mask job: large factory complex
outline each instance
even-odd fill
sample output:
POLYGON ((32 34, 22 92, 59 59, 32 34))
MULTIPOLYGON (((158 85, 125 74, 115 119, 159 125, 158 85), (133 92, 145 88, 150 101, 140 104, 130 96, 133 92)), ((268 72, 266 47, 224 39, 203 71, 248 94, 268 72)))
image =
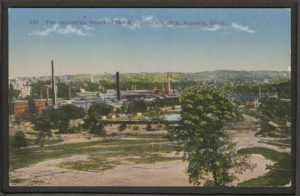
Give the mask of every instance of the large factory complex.
MULTIPOLYGON (((47 99, 37 99, 28 101, 26 100, 11 100, 9 103, 9 109, 10 115, 21 116, 25 114, 32 113, 37 111, 41 112, 43 110, 50 108, 56 108, 66 104, 72 104, 78 107, 81 107, 87 110, 92 103, 103 103, 111 105, 115 108, 120 108, 125 101, 132 100, 142 100, 146 102, 151 101, 155 99, 171 99, 178 98, 179 92, 173 88, 171 89, 170 75, 168 74, 166 78, 165 87, 161 89, 155 88, 151 90, 136 89, 136 85, 133 85, 131 90, 120 91, 120 76, 119 72, 116 72, 115 81, 115 89, 107 89, 106 93, 84 92, 78 92, 75 97, 71 97, 71 89, 69 86, 69 99, 62 99, 57 97, 57 88, 54 73, 54 66, 52 60, 51 64, 52 72, 51 83, 46 87, 47 91, 47 99), (49 98, 50 92, 53 98, 49 98)), ((30 95, 29 87, 25 85, 25 89, 29 92, 25 92, 25 95, 30 95)), ((23 92, 23 88, 21 92, 21 97, 24 97, 23 92)))

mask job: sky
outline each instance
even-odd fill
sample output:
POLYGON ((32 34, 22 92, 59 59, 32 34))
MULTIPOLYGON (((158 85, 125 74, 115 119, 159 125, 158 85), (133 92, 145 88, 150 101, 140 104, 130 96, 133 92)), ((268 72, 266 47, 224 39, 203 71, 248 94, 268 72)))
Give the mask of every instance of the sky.
POLYGON ((51 60, 54 61, 56 75, 90 74, 113 73, 117 71, 125 73, 152 72, 195 72, 221 70, 258 70, 287 71, 291 61, 291 10, 283 8, 156 8, 24 8, 10 8, 9 13, 9 77, 30 77, 49 76, 51 72, 51 60))

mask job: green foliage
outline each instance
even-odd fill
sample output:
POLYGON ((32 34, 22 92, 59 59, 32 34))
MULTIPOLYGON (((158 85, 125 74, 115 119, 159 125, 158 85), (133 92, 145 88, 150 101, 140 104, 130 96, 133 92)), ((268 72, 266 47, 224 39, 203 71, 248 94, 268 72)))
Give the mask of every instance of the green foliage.
MULTIPOLYGON (((35 83, 30 84, 31 88, 31 95, 26 98, 28 100, 37 99, 41 99, 39 98, 45 99, 46 97, 46 86, 50 84, 50 81, 38 81, 35 83)), ((49 87, 49 97, 52 97, 51 89, 49 87)))
POLYGON ((262 121, 266 122, 273 121, 277 121, 286 120, 290 121, 291 119, 291 103, 289 102, 281 101, 280 99, 272 97, 268 97, 270 98, 263 98, 261 101, 261 103, 257 110, 260 117, 262 121))
POLYGON ((110 158, 118 156, 143 156, 141 157, 149 156, 149 152, 157 153, 158 152, 162 153, 166 153, 174 151, 174 147, 171 145, 162 145, 161 142, 166 142, 167 140, 162 138, 159 136, 151 136, 139 136, 137 140, 127 140, 115 138, 116 139, 107 139, 99 141, 88 142, 68 144, 51 146, 47 146, 42 149, 38 148, 31 148, 21 149, 17 151, 10 152, 9 161, 9 167, 10 171, 20 168, 27 167, 34 164, 47 160, 49 160, 76 155, 90 155, 101 160, 105 158, 110 158), (115 153, 105 153, 109 151, 115 151, 115 153), (136 144, 141 145, 137 148, 136 144), (100 148, 95 148, 96 145, 100 148), (142 139, 146 137, 148 139, 142 139))
POLYGON ((29 120, 33 126, 34 130, 38 131, 37 138, 38 143, 40 143, 41 147, 46 143, 47 143, 48 138, 52 136, 51 129, 58 129, 60 134, 61 133, 69 133, 74 131, 73 127, 69 127, 69 121, 73 119, 79 119, 84 117, 85 113, 84 109, 76 107, 77 106, 71 105, 64 105, 56 109, 52 108, 45 110, 40 114, 36 113, 30 116, 29 120))
POLYGON ((256 134, 258 135, 276 137, 285 137, 289 135, 290 135, 290 130, 288 127, 284 127, 275 129, 271 128, 268 123, 271 121, 275 122, 275 123, 279 121, 291 121, 291 102, 283 101, 277 98, 273 97, 262 98, 261 103, 257 109, 257 111, 258 115, 261 120, 261 130, 256 134))
POLYGON ((22 147, 26 147, 28 144, 27 140, 24 133, 21 131, 17 131, 19 132, 16 132, 14 137, 12 139, 10 144, 13 150, 14 149, 20 149, 22 147))
POLYGON ((85 115, 85 111, 84 109, 71 104, 66 104, 68 105, 64 105, 60 107, 56 110, 58 116, 59 115, 63 115, 64 117, 65 118, 70 120, 73 119, 80 119, 84 117, 85 115))
POLYGON ((88 82, 84 88, 86 91, 93 92, 98 92, 99 88, 99 84, 97 83, 88 82))
POLYGON ((39 143, 42 148, 47 141, 52 135, 51 129, 55 124, 51 118, 53 118, 53 113, 48 112, 50 113, 35 114, 30 117, 30 121, 33 126, 32 128, 37 131, 37 140, 36 138, 37 143, 39 143))
MULTIPOLYGON (((57 83, 57 89, 58 89, 57 93, 57 97, 65 99, 68 99, 69 97, 69 85, 68 85, 64 83, 57 83)), ((71 86, 71 97, 75 97, 76 93, 79 90, 75 87, 71 86)), ((50 92, 49 90, 49 94, 51 94, 50 92)))
POLYGON ((113 107, 110 105, 109 105, 102 103, 100 104, 96 103, 92 103, 88 111, 88 116, 94 116, 100 118, 102 117, 100 116, 104 116, 108 115, 113 112, 113 107))
POLYGON ((125 130, 127 126, 126 123, 122 123, 119 127, 119 131, 124 131, 125 130))
POLYGON ((225 95, 218 92, 215 88, 208 87, 206 88, 194 88, 186 90, 179 98, 182 109, 181 114, 181 123, 179 127, 176 127, 170 130, 171 137, 177 141, 176 147, 178 151, 183 151, 183 159, 189 162, 187 172, 189 176, 189 182, 195 185, 200 185, 202 180, 204 186, 224 186, 232 181, 236 178, 230 171, 232 170, 238 173, 241 173, 245 170, 252 167, 249 163, 249 156, 245 155, 239 155, 235 150, 235 145, 231 142, 229 137, 222 129, 225 124, 237 118, 237 113, 232 104, 225 95))
POLYGON ((162 121, 163 119, 163 112, 159 109, 161 108, 156 108, 149 111, 150 120, 151 119, 153 121, 162 121))
POLYGON ((119 112, 124 113, 128 113, 128 108, 129 102, 126 101, 125 103, 124 101, 121 107, 121 111, 119 112))
POLYGON ((135 114, 139 112, 146 112, 147 108, 146 103, 145 101, 140 100, 138 101, 130 101, 128 104, 128 113, 131 114, 135 114))
POLYGON ((273 164, 275 165, 267 166, 267 169, 269 169, 269 172, 264 175, 257 178, 246 181, 238 184, 238 186, 246 187, 256 187, 277 186, 283 186, 288 184, 291 180, 291 173, 292 175, 291 166, 291 157, 289 153, 282 153, 269 149, 257 147, 255 148, 247 148, 239 150, 239 153, 246 154, 259 154, 263 155, 266 159, 269 159, 276 163, 273 164))
POLYGON ((12 98, 18 99, 19 96, 21 91, 19 90, 14 89, 13 85, 11 84, 9 85, 8 94, 8 99, 10 100, 14 99, 12 98))
POLYGON ((134 127, 133 125, 133 130, 138 131, 139 129, 139 127, 135 125, 134 127))
POLYGON ((147 106, 151 109, 156 108, 158 108, 173 106, 171 107, 175 109, 175 107, 174 106, 179 104, 179 99, 177 98, 173 98, 175 99, 156 99, 148 103, 147 102, 147 106))
POLYGON ((147 123, 146 128, 147 131, 152 131, 153 129, 151 125, 151 123, 147 123))
POLYGON ((94 118, 87 118, 86 120, 85 118, 84 126, 89 132, 90 133, 94 135, 95 136, 104 136, 106 135, 106 131, 105 131, 103 122, 101 120, 94 118))
POLYGON ((113 107, 109 105, 103 104, 92 103, 88 111, 86 119, 84 119, 84 123, 83 127, 87 130, 92 134, 96 136, 104 136, 106 135, 106 131, 105 131, 103 122, 101 120, 101 116, 110 114, 113 110, 113 107))

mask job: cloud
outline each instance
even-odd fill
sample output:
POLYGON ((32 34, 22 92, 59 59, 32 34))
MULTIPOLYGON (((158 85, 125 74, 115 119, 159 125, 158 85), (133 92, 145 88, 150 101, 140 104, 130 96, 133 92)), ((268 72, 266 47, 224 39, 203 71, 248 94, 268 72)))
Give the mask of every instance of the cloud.
POLYGON ((201 30, 208 31, 217 31, 221 29, 221 26, 219 25, 215 25, 212 27, 206 27, 201 30))
POLYGON ((256 31, 251 29, 247 26, 243 26, 236 23, 232 23, 231 25, 233 29, 234 29, 238 31, 250 33, 256 33, 256 31))
POLYGON ((143 20, 147 21, 151 21, 155 18, 152 16, 143 16, 143 18, 142 16, 143 20))
POLYGON ((43 27, 46 29, 39 31, 34 31, 28 34, 31 36, 32 35, 40 36, 42 37, 47 36, 53 32, 55 32, 57 29, 59 25, 57 24, 56 24, 51 27, 53 28, 47 28, 43 27))
POLYGON ((72 25, 66 25, 65 27, 61 27, 57 24, 56 24, 51 27, 44 27, 44 29, 40 31, 34 31, 28 34, 30 36, 36 36, 45 37, 54 33, 58 34, 67 35, 84 36, 86 36, 90 34, 86 32, 84 32, 87 31, 93 30, 93 28, 85 25, 83 25, 83 27, 85 30, 86 31, 81 30, 83 29, 77 29, 79 28, 72 27, 72 25))
POLYGON ((57 31, 55 32, 66 35, 69 34, 71 34, 79 36, 85 36, 89 34, 85 32, 84 32, 80 29, 75 28, 70 25, 67 25, 66 28, 61 28, 57 29, 57 31))
POLYGON ((94 30, 94 28, 87 25, 83 25, 83 28, 88 31, 93 30, 94 30))

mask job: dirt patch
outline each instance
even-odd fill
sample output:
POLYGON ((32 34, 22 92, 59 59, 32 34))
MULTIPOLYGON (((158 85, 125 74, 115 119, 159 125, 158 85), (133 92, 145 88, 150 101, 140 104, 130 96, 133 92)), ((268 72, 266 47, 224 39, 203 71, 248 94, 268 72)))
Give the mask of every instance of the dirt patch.
MULTIPOLYGON (((115 166, 117 167, 104 171, 93 172, 85 171, 81 171, 59 168, 55 166, 65 162, 80 162, 88 160, 88 155, 78 155, 74 156, 47 161, 42 162, 29 167, 23 168, 10 172, 10 180, 14 182, 17 178, 19 183, 10 183, 13 186, 38 186, 36 185, 45 186, 193 186, 188 183, 188 177, 186 173, 187 163, 180 160, 163 162, 157 162, 153 164, 135 164, 131 162, 126 162, 126 164, 115 166)), ((263 156, 254 154, 251 158, 251 162, 258 165, 253 171, 247 170, 242 175, 238 174, 237 176, 239 180, 233 182, 233 186, 237 185, 237 183, 264 175, 267 171, 265 167, 268 164, 272 164, 270 161, 266 160, 263 156)), ((170 157, 173 153, 165 154, 170 157)))
POLYGON ((285 152, 287 153, 291 152, 291 148, 280 148, 280 147, 264 143, 262 142, 266 141, 270 141, 272 139, 270 138, 266 138, 255 136, 256 131, 247 130, 249 131, 244 130, 246 131, 230 131, 229 133, 231 134, 232 140, 236 145, 237 150, 244 148, 259 147, 261 147, 271 149, 280 152, 285 152))

